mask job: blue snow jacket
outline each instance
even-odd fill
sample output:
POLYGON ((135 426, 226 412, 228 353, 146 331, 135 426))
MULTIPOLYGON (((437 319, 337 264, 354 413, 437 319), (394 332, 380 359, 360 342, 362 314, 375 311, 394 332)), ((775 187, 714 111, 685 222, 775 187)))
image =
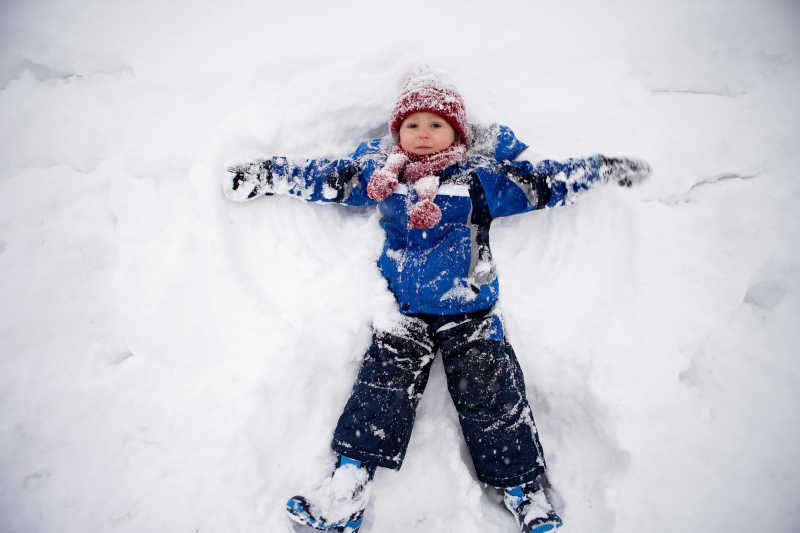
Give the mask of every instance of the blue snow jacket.
MULTIPOLYGON (((377 204, 386 238, 378 264, 398 302, 402 314, 455 315, 489 309, 497 302, 499 289, 489 242, 490 225, 494 218, 565 204, 576 194, 603 180, 602 164, 598 158, 571 159, 561 162, 546 160, 534 163, 516 158, 527 148, 506 126, 493 126, 483 130, 468 151, 466 163, 453 165, 440 172, 440 186, 435 201, 442 211, 441 222, 429 229, 418 229, 409 226, 409 209, 417 200, 414 189, 401 183, 392 195, 377 204)), ((376 205, 367 195, 367 185, 373 172, 383 166, 392 148, 391 139, 376 139, 361 143, 349 157, 333 160, 321 159, 292 162, 280 156, 232 167, 233 178, 226 187, 226 195, 233 200, 246 200, 267 194, 287 194, 312 202, 334 202, 355 206, 376 205)))

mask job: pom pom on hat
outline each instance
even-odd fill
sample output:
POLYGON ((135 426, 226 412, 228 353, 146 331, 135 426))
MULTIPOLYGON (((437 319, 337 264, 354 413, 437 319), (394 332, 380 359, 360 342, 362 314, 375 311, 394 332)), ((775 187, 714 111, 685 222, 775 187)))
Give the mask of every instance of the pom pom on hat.
POLYGON ((442 81, 432 73, 412 75, 405 83, 403 89, 394 106, 389 122, 390 133, 397 138, 399 129, 404 119, 415 112, 429 112, 439 115, 451 125, 464 143, 470 143, 470 129, 462 96, 455 89, 442 81))

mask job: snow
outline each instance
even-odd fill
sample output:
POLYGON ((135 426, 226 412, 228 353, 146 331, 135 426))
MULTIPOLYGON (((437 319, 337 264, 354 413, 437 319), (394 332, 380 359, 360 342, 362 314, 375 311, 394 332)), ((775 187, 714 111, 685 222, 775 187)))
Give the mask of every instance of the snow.
MULTIPOLYGON (((538 157, 562 158, 598 153, 642 157, 654 167, 652 179, 637 188, 605 187, 583 195, 576 205, 499 220, 491 230, 506 330, 524 369, 553 484, 561 501, 564 531, 626 532, 800 530, 800 419, 796 331, 800 310, 798 183, 800 10, 796 2, 511 2, 489 6, 468 2, 338 3, 91 2, 4 2, 0 8, 0 480, 0 532, 286 531, 285 499, 321 481, 331 466, 329 439, 369 340, 371 320, 388 320, 397 311, 374 264, 383 241, 375 210, 312 205, 277 195, 241 205, 225 200, 219 187, 227 165, 269 156, 336 156, 386 131, 386 121, 404 74, 422 62, 446 72, 465 97, 471 121, 507 123, 538 157)), ((476 483, 440 366, 435 362, 403 470, 378 472, 363 532, 511 532, 515 525, 496 497, 476 483)))

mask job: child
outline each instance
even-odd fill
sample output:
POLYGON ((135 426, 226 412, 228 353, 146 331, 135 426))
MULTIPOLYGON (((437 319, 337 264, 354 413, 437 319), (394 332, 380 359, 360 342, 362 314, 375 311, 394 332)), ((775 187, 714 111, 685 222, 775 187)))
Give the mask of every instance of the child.
POLYGON ((543 532, 562 526, 548 499, 545 462, 519 364, 505 336, 500 314, 493 308, 498 298, 498 285, 489 244, 489 227, 494 218, 566 203, 575 194, 595 184, 612 181, 628 187, 649 175, 649 167, 642 161, 601 156, 534 163, 516 159, 526 147, 504 125, 481 129, 468 124, 461 95, 434 77, 421 75, 409 80, 393 108, 389 125, 392 138, 361 143, 352 155, 343 159, 294 162, 278 157, 233 167, 226 193, 234 201, 272 194, 291 194, 309 201, 334 202, 356 206, 377 204, 386 238, 378 264, 397 300, 400 312, 396 323, 373 325, 373 340, 364 357, 352 392, 334 431, 332 448, 337 455, 337 468, 312 497, 294 496, 286 506, 292 520, 319 530, 358 532, 377 466, 400 469, 411 434, 416 407, 425 387, 436 352, 441 352, 449 388, 479 480, 503 491, 505 504, 524 533, 543 532))

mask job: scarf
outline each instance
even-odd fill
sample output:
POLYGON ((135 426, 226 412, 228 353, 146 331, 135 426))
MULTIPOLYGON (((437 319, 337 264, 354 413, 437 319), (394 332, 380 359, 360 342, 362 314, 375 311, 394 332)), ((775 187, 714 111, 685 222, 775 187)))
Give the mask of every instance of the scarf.
POLYGON ((404 150, 398 145, 388 157, 384 166, 372 174, 367 189, 368 196, 379 203, 392 194, 399 183, 400 173, 405 181, 413 185, 419 200, 410 209, 410 226, 421 229, 429 229, 441 220, 441 210, 433 201, 439 189, 439 178, 435 175, 455 163, 463 162, 466 157, 466 146, 462 143, 457 143, 442 151, 428 155, 415 155, 404 150))

